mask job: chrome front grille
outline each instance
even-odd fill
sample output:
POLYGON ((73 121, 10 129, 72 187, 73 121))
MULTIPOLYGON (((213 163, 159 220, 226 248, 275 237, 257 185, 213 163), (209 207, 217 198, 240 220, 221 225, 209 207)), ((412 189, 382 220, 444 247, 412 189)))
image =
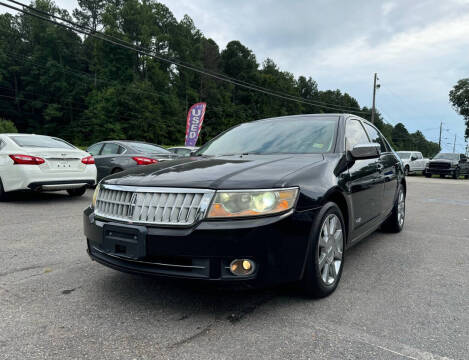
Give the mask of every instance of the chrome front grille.
POLYGON ((97 198, 95 210, 95 215, 101 218, 129 222, 137 224, 170 225, 185 226, 194 224, 196 221, 204 217, 215 192, 214 190, 204 189, 190 189, 124 186, 112 185, 102 185, 97 198))

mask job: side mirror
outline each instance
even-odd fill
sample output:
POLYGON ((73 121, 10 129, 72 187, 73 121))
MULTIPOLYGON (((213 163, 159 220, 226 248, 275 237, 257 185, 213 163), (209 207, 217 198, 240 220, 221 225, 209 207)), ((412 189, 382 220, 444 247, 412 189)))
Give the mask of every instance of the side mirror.
POLYGON ((461 158, 461 160, 459 161, 463 162, 467 162, 467 158, 461 158))
POLYGON ((381 149, 380 144, 376 143, 369 143, 365 144, 356 144, 351 151, 351 154, 354 159, 368 159, 377 158, 381 155, 380 147, 381 149))
POLYGON ((417 160, 417 157, 413 156, 411 157, 411 161, 413 161, 417 160))
POLYGON ((191 157, 195 156, 196 152, 198 151, 196 150, 192 150, 188 156, 191 157))

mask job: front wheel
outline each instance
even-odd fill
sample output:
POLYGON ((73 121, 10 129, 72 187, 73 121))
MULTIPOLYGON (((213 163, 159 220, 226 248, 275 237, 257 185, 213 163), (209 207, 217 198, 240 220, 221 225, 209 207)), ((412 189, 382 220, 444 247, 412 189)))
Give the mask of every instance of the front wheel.
POLYGON ((432 176, 432 174, 426 171, 425 170, 424 174, 426 178, 431 178, 432 176))
POLYGON ((405 166, 404 173, 405 176, 408 176, 410 171, 410 170, 409 166, 405 166))
POLYGON ((302 281, 302 288, 307 295, 316 298, 320 298, 330 295, 337 287, 341 277, 343 266, 346 230, 345 225, 341 211, 335 203, 328 202, 321 210, 311 232, 310 246, 307 258, 307 262, 302 281))
POLYGON ((461 170, 458 169, 454 170, 452 175, 453 179, 458 179, 460 175, 460 171, 461 170))
POLYGON ((67 191, 70 196, 74 197, 78 197, 83 195, 86 191, 86 186, 82 187, 73 189, 68 189, 67 191))
POLYGON ((383 231, 397 233, 403 230, 405 219, 405 198, 406 200, 405 192, 402 186, 399 186, 397 198, 390 216, 384 222, 381 227, 383 231))

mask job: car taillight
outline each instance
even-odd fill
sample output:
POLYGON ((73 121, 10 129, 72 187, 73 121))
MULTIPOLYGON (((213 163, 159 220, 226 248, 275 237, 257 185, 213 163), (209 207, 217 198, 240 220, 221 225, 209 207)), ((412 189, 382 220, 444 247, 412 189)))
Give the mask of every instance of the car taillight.
POLYGON ((84 164, 88 165, 95 164, 95 160, 94 160, 93 156, 88 156, 84 158, 80 161, 84 164))
POLYGON ((38 165, 42 164, 46 161, 45 160, 39 157, 32 156, 28 155, 18 154, 10 154, 9 156, 14 162, 14 164, 31 165, 38 165))
POLYGON ((154 164, 158 163, 158 160, 150 158, 138 156, 133 157, 132 158, 137 164, 138 165, 147 165, 154 164))

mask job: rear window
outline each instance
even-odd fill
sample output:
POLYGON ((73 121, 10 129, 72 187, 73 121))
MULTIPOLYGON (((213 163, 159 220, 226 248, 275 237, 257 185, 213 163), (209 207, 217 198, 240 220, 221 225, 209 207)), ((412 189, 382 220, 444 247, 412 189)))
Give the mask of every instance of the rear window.
POLYGON ((31 136, 27 136, 15 135, 10 137, 18 146, 25 147, 51 148, 72 149, 76 149, 74 146, 61 139, 52 137, 39 135, 31 136))
POLYGON ((171 152, 161 147, 152 144, 144 143, 131 142, 126 144, 128 144, 128 145, 137 151, 141 153, 157 153, 170 154, 171 152))

